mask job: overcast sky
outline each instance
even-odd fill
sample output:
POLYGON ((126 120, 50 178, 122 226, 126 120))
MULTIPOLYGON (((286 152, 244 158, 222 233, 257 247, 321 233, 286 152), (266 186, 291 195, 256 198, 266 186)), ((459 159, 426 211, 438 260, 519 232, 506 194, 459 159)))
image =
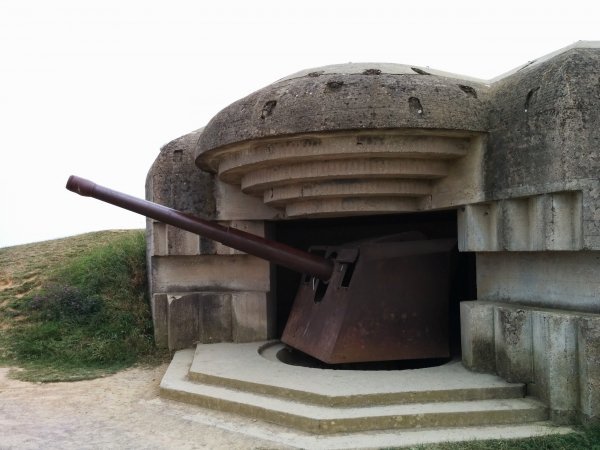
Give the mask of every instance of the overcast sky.
POLYGON ((143 198, 145 177, 162 144, 207 124, 211 117, 230 103, 289 74, 308 68, 344 62, 389 62, 423 66, 488 79, 579 40, 600 40, 600 1, 446 1, 338 0, 254 1, 0 0, 0 247, 67 236, 93 230, 145 227, 143 218, 92 199, 80 197, 63 189, 69 174, 75 174, 143 198))

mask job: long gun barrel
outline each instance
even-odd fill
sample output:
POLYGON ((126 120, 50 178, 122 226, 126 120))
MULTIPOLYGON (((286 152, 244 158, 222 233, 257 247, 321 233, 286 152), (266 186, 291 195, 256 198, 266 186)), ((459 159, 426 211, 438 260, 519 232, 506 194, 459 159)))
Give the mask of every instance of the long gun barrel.
POLYGON ((333 262, 325 258, 273 241, 239 230, 219 225, 192 215, 106 188, 86 179, 71 175, 65 188, 80 195, 91 197, 140 214, 145 216, 219 242, 223 244, 301 273, 305 273, 326 281, 330 279, 333 271, 333 262))

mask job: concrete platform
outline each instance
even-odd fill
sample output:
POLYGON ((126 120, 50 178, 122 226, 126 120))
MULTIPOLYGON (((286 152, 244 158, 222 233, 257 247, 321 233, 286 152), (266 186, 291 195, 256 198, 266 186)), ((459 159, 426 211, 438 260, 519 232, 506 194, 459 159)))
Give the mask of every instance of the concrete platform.
MULTIPOLYGON (((280 343, 267 343, 198 345, 197 349, 177 352, 161 383, 161 396, 226 412, 238 414, 304 432, 325 436, 337 433, 371 433, 375 430, 424 430, 423 442, 431 442, 432 429, 468 428, 474 433, 457 433, 468 439, 472 436, 486 436, 485 429, 498 430, 499 425, 514 424, 523 432, 531 424, 530 432, 535 435, 551 432, 554 428, 539 424, 548 418, 547 408, 540 401, 524 396, 523 384, 506 383, 497 376, 470 373, 458 361, 432 368, 409 370, 365 371, 318 369, 286 365, 276 358, 276 353, 284 348, 280 343)), ((444 433, 440 438, 450 436, 454 433, 444 433)), ((489 439, 498 436, 491 432, 489 439)))
POLYGON ((507 383, 497 376, 470 372, 457 360, 441 366, 412 370, 388 370, 370 371, 318 369, 286 364, 278 360, 276 355, 286 347, 277 341, 261 343, 203 345, 197 347, 189 373, 190 380, 213 385, 327 406, 356 406, 497 399, 519 398, 524 396, 524 384, 507 383))

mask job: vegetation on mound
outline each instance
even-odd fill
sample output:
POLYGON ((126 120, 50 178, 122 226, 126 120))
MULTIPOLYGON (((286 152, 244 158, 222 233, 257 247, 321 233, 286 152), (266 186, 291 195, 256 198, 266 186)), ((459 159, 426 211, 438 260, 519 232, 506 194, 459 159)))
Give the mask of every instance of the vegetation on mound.
POLYGON ((600 424, 586 427, 579 427, 575 433, 559 435, 543 436, 523 439, 505 440, 471 441, 418 446, 410 447, 411 450, 586 450, 600 450, 600 424))
POLYGON ((58 381, 87 379, 105 375, 139 362, 150 362, 162 358, 153 346, 152 325, 147 293, 144 233, 136 230, 91 233, 80 236, 35 244, 0 249, 0 358, 5 364, 16 365, 22 368, 12 374, 19 379, 31 381, 58 381))

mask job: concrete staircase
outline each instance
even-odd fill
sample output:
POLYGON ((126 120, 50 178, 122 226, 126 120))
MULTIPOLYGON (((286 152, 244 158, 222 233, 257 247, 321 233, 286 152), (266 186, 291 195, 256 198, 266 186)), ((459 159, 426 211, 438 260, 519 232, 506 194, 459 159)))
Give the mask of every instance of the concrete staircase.
POLYGON ((185 350, 177 352, 161 383, 161 396, 168 398, 273 423, 300 431, 322 435, 338 433, 358 433, 376 430, 403 430, 468 427, 496 427, 507 423, 520 427, 529 423, 534 424, 539 435, 539 422, 548 419, 547 407, 535 399, 525 396, 524 385, 505 382, 496 376, 469 372, 457 361, 436 367, 412 370, 392 371, 360 371, 319 369, 287 365, 278 360, 277 353, 285 350, 279 342, 266 343, 197 345, 196 350, 185 350))

